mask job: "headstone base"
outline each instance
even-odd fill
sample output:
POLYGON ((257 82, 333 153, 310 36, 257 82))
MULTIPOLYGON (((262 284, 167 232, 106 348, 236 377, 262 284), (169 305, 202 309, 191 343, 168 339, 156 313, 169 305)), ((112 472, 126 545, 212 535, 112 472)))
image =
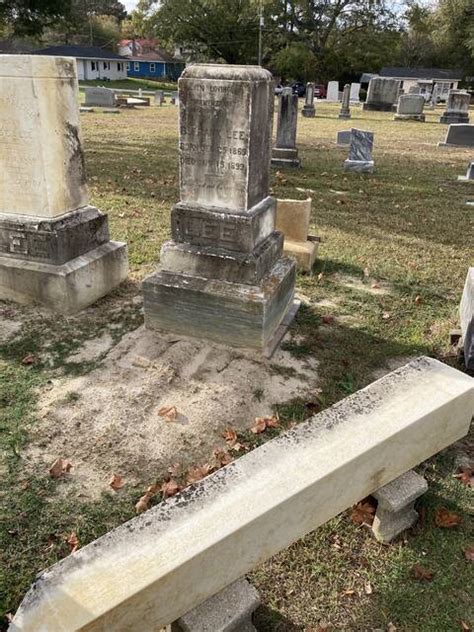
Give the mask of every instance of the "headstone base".
POLYGON ((368 103, 367 102, 363 104, 363 110, 366 111, 393 111, 393 105, 385 102, 377 103, 376 102, 368 103))
POLYGON ((439 122, 445 124, 454 124, 458 123, 469 124, 470 119, 468 113, 452 113, 446 112, 440 117, 439 122))
POLYGON ((171 632, 257 632, 252 622, 252 616, 260 603, 260 598, 256 589, 246 580, 242 579, 227 587, 223 590, 181 617, 171 625, 171 632))
POLYGON ((315 116, 315 107, 310 105, 304 105, 302 109, 302 116, 305 117, 310 118, 314 118, 315 116))
POLYGON ((300 242, 286 239, 284 243, 284 254, 295 259, 298 269, 307 272, 311 273, 315 262, 319 243, 318 241, 310 241, 300 242))
POLYGON ((160 270, 146 279, 143 284, 145 323, 148 328, 168 331, 197 338, 205 338, 236 347, 252 347, 266 352, 269 343, 290 309, 293 302, 296 266, 294 261, 285 257, 278 260, 270 271, 258 285, 248 285, 160 270))
POLYGON ((291 149, 273 148, 272 152, 271 165, 281 167, 300 167, 300 160, 298 156, 298 149, 291 149))
POLYGON ((394 120, 399 121, 414 121, 425 122, 425 118, 426 118, 424 114, 395 114, 394 116, 394 120))
POLYGON ((351 118, 351 114, 350 112, 348 113, 339 113, 338 118, 341 119, 349 119, 351 118))
POLYGON ((55 265, 4 256, 0 256, 0 299, 26 304, 34 302, 39 303, 61 314, 70 314, 80 311, 108 293, 126 279, 128 271, 127 247, 124 243, 110 241, 61 265, 55 265))
POLYGON ((374 161, 351 160, 347 159, 344 162, 344 171, 352 171, 369 173, 373 173, 374 169, 374 161))

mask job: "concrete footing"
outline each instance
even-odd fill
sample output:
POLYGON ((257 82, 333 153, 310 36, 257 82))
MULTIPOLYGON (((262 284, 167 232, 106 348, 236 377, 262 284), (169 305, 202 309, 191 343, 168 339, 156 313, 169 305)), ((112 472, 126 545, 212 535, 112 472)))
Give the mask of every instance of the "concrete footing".
POLYGON ((425 122, 425 118, 426 118, 424 114, 395 114, 394 116, 394 120, 397 121, 412 121, 425 122))
POLYGON ((316 117, 315 116, 315 107, 310 105, 304 105, 301 112, 303 117, 312 118, 316 117))
POLYGON ((354 160, 348 159, 344 161, 344 171, 353 171, 367 173, 373 173, 374 169, 374 161, 354 160))
POLYGON ((298 156, 298 151, 296 148, 292 149, 288 149, 275 147, 272 151, 271 165, 279 167, 300 167, 301 162, 298 156))
POLYGON ((257 632, 252 622, 252 615, 260 603, 260 598, 256 589, 246 579, 241 579, 227 587, 192 610, 171 624, 171 632, 257 632))
POLYGON ((405 530, 413 526, 418 519, 418 515, 414 507, 416 500, 427 491, 428 487, 426 480, 412 470, 410 470, 372 494, 378 504, 372 528, 373 533, 377 540, 383 543, 388 543, 405 530))

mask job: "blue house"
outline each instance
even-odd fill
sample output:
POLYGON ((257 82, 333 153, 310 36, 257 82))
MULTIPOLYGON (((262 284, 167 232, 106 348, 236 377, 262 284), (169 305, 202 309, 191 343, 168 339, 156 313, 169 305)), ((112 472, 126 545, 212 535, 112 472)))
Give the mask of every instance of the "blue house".
POLYGON ((177 80, 181 74, 185 66, 183 62, 172 60, 166 60, 157 54, 146 54, 144 55, 128 57, 126 63, 127 76, 131 78, 157 79, 165 77, 173 80, 177 80))

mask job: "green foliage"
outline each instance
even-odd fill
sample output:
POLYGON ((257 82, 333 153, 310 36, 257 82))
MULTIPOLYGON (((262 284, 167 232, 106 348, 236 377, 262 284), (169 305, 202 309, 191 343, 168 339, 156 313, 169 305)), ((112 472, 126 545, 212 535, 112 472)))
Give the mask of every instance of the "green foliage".
POLYGON ((316 65, 316 58, 313 52, 307 48, 304 44, 296 42, 288 45, 282 49, 273 57, 272 64, 274 71, 285 80, 294 80, 306 82, 314 77, 316 65))

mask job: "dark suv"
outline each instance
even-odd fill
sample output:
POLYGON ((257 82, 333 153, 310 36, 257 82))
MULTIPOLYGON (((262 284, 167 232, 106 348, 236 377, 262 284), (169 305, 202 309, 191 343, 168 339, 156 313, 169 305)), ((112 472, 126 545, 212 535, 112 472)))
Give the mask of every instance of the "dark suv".
POLYGON ((296 82, 291 85, 291 86, 293 93, 294 94, 295 94, 299 97, 304 97, 306 94, 306 87, 304 83, 300 82, 296 82))

